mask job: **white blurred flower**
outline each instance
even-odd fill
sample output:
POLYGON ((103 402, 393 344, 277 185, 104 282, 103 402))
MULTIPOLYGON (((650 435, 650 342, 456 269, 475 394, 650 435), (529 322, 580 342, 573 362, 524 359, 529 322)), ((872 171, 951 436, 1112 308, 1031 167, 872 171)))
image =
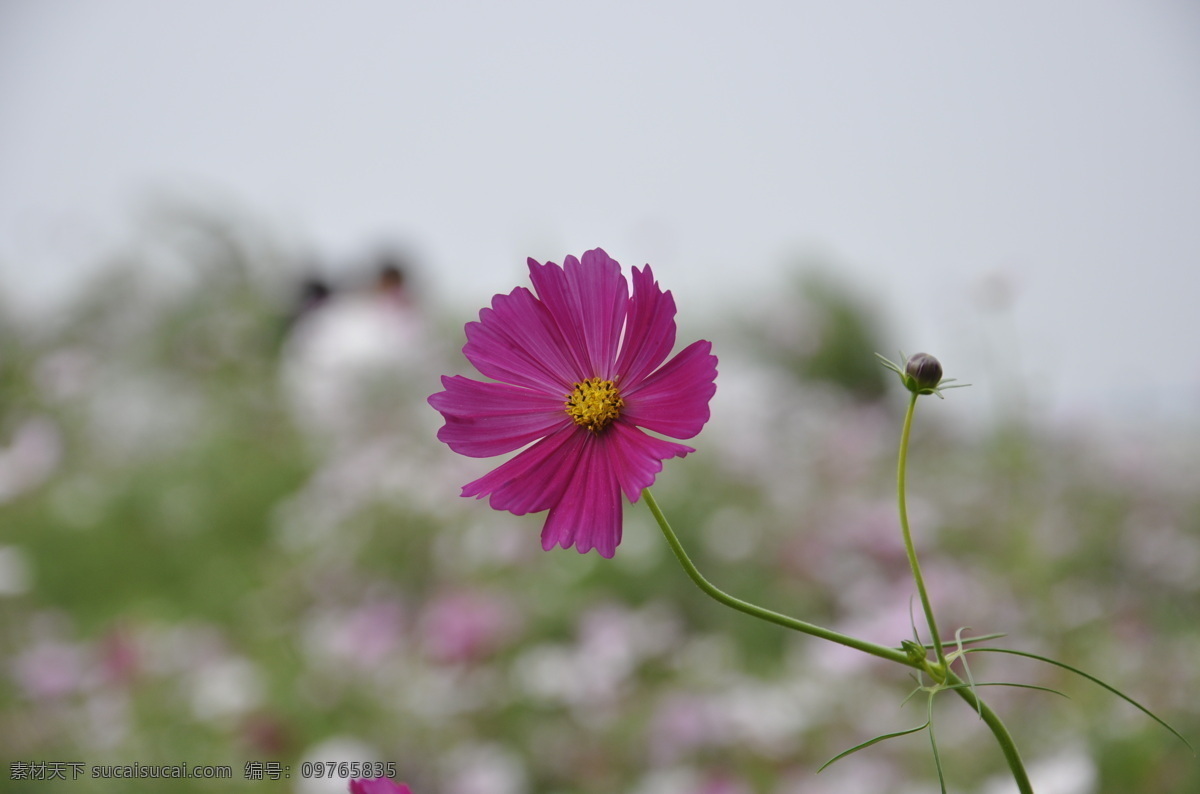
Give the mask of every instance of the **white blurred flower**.
MULTIPOLYGON (((1095 762, 1083 746, 1070 746, 1055 755, 1030 762, 1026 765, 1031 783, 1038 794, 1092 794, 1098 790, 1098 772, 1095 762)), ((1007 794, 1017 791, 1017 786, 1010 775, 999 774, 985 782, 979 794, 1007 794)))
POLYGON ((248 660, 239 658, 227 658, 205 666, 196 671, 191 682, 191 704, 194 715, 201 720, 218 720, 243 714, 257 707, 261 702, 264 688, 263 677, 259 669, 248 660))
POLYGON ((306 653, 321 666, 359 670, 369 670, 376 667, 389 656, 398 652, 403 642, 404 611, 398 600, 378 598, 366 602, 352 609, 327 610, 319 612, 310 619, 303 629, 303 643, 306 653))
POLYGON ((528 789, 528 780, 524 764, 519 756, 497 744, 480 744, 460 747, 450 752, 443 762, 444 783, 442 789, 445 794, 524 794, 528 789))
POLYGON ((44 417, 34 417, 23 422, 17 429, 9 446, 0 450, 0 504, 44 483, 57 468, 62 457, 63 444, 60 432, 52 421, 44 417))
POLYGON ((701 778, 699 772, 693 768, 685 766, 652 769, 638 782, 632 790, 631 794, 695 794, 699 790, 701 778))
POLYGON ((134 460, 180 449, 198 428, 205 417, 206 407, 202 399, 184 386, 165 377, 151 376, 145 372, 112 368, 92 388, 87 405, 90 437, 100 449, 115 458, 134 460))
POLYGON ((780 758, 792 751, 800 733, 810 724, 810 716, 814 711, 812 702, 804 689, 781 684, 776 684, 744 679, 734 684, 719 698, 716 712, 728 726, 728 733, 737 738, 738 742, 750 745, 765 755, 780 758))
MULTIPOLYGON (((900 782, 904 776, 895 764, 878 757, 862 756, 848 762, 839 762, 822 771, 819 776, 811 769, 802 769, 780 781, 771 794, 826 794, 830 792, 895 792, 899 794, 907 794, 910 790, 900 782)), ((927 786, 916 790, 925 791, 931 790, 927 786)))
POLYGON ((28 554, 18 546, 0 546, 0 597, 22 595, 30 590, 33 580, 33 568, 28 554))
POLYGON ((300 759, 292 769, 291 776, 294 794, 345 794, 348 790, 348 780, 344 778, 330 777, 301 776, 299 766, 304 763, 323 764, 330 762, 340 763, 365 762, 377 763, 383 761, 377 748, 356 738, 347 736, 335 736, 324 740, 301 753, 300 759))
POLYGON ((38 361, 34 373, 34 379, 40 390, 52 400, 65 401, 76 398, 83 394, 94 380, 98 365, 96 357, 84 348, 63 348, 47 354, 38 361))
POLYGON ((130 700, 127 694, 109 690, 98 692, 87 699, 85 706, 82 739, 96 750, 112 751, 128 739, 132 725, 130 700))

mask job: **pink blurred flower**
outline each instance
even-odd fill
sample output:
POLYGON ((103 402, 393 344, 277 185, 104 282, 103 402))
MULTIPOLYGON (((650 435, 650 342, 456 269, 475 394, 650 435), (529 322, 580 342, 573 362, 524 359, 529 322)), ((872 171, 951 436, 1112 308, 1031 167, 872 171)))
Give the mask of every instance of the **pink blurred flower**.
POLYGON ((349 794, 412 794, 411 790, 407 785, 395 782, 387 778, 380 777, 372 779, 354 779, 349 782, 349 794))
POLYGON ((697 794, 750 794, 751 790, 746 783, 723 772, 711 773, 703 782, 697 794))
POLYGON ((693 694, 679 693, 666 696, 656 707, 649 736, 651 757, 660 765, 675 763, 692 751, 706 746, 721 745, 725 738, 713 706, 709 700, 693 694))
POLYGON ((131 684, 139 675, 141 664, 141 656, 137 638, 133 629, 126 624, 117 624, 106 632, 100 639, 98 645, 100 669, 106 681, 118 684, 131 684))
POLYGON ((51 639, 37 642, 18 654, 12 663, 12 672, 21 689, 30 699, 56 699, 65 697, 81 689, 84 685, 87 661, 81 647, 77 644, 51 639))
POLYGON ((439 596, 428 605, 421 621, 422 644, 431 658, 440 662, 469 662, 485 657, 503 644, 516 628, 518 617, 516 608, 500 593, 484 593, 468 591, 458 591, 439 596))
POLYGON ((695 341, 663 366, 676 340, 675 307, 671 292, 662 292, 649 267, 632 269, 632 298, 619 264, 598 248, 578 259, 568 255, 562 267, 529 259, 530 278, 538 295, 523 287, 493 298, 492 307, 481 310, 479 321, 467 324, 464 355, 482 374, 501 382, 482 382, 459 376, 441 378, 445 390, 428 399, 446 420, 437 437, 458 453, 473 457, 498 456, 537 442, 483 477, 464 486, 462 496, 490 497, 491 507, 518 515, 549 510, 542 532, 542 548, 575 546, 582 554, 594 548, 604 557, 612 557, 622 535, 621 491, 634 503, 662 468, 662 460, 693 453, 694 449, 649 435, 640 428, 683 440, 697 435, 710 416, 708 402, 715 392, 716 360, 709 341, 695 341))

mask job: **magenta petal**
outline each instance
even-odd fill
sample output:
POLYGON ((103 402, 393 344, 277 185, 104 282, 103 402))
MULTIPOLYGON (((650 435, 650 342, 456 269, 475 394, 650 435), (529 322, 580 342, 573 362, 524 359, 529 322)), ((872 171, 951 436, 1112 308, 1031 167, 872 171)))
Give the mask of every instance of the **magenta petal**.
POLYGON ((637 502, 643 489, 652 485, 657 475, 662 469, 664 458, 681 457, 696 450, 690 447, 650 436, 630 424, 619 421, 609 427, 606 438, 617 476, 623 491, 630 502, 637 502))
POLYGON ((545 436, 558 427, 572 423, 565 412, 563 398, 505 384, 481 382, 460 376, 443 377, 442 382, 446 390, 428 397, 428 402, 444 416, 446 422, 436 436, 457 453, 473 457, 488 457, 513 451, 545 436))
POLYGON ((633 388, 651 372, 665 361, 674 345, 676 337, 676 325, 674 321, 676 308, 671 292, 663 292, 654 278, 650 266, 646 265, 642 270, 633 267, 633 293, 617 367, 624 388, 633 388))
POLYGON ((411 790, 407 785, 398 783, 383 777, 371 779, 356 779, 349 781, 349 794, 411 794, 411 790))
POLYGON ((622 535, 622 493, 634 502, 655 479, 667 458, 684 456, 694 449, 650 434, 689 438, 697 434, 709 417, 708 403, 715 392, 716 361, 709 342, 697 342, 667 361, 676 337, 674 298, 658 285, 649 266, 632 271, 632 296, 619 265, 599 248, 567 259, 562 266, 528 260, 533 290, 521 288, 495 298, 466 329, 465 356, 494 384, 459 376, 442 378, 444 389, 428 400, 445 418, 437 437, 459 453, 481 458, 527 448, 462 489, 463 496, 488 499, 493 508, 519 514, 549 510, 542 532, 543 547, 564 546, 612 557, 622 535), (591 377, 614 381, 623 401, 612 424, 592 430, 574 424, 564 407, 573 386, 591 377))
POLYGON ((556 431, 487 474, 463 487, 461 495, 481 498, 490 494, 489 504, 495 509, 521 515, 548 509, 560 501, 572 480, 572 474, 581 464, 579 463, 588 432, 572 424, 556 431))
POLYGON ((596 549, 603 557, 611 558, 622 536, 622 508, 618 481, 606 440, 590 434, 586 439, 569 485, 558 502, 550 510, 542 532, 542 545, 547 551, 557 545, 567 548, 573 545, 581 554, 596 549))
POLYGON ((543 265, 529 259, 530 277, 539 297, 553 318, 571 352, 579 380, 590 377, 613 378, 618 344, 629 301, 628 287, 619 265, 599 248, 584 253, 582 263, 573 256, 566 257, 563 267, 550 263, 543 265))
POLYGON ((493 296, 492 307, 481 310, 480 320, 466 325, 467 342, 463 349, 464 356, 484 375, 505 382, 564 396, 579 379, 577 368, 569 357, 570 350, 549 311, 528 289, 518 288, 509 294, 493 296))
POLYGON ((711 342, 700 340, 687 347, 661 368, 627 392, 623 392, 624 404, 621 418, 646 429, 676 438, 690 438, 698 434, 710 416, 708 404, 716 389, 715 383, 717 359, 711 353, 711 342))

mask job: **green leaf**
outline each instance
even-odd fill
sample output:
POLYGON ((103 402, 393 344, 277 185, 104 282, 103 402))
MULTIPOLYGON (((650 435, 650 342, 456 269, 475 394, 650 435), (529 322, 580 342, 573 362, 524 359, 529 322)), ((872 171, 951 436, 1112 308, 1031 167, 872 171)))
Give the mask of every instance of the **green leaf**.
MULTIPOLYGON (((903 370, 901 367, 879 353, 875 353, 875 355, 881 364, 886 368, 902 376, 903 376, 903 370)), ((900 359, 905 361, 905 356, 901 350, 900 355, 900 359)))
POLYGON ((856 752, 883 741, 915 733, 929 727, 930 723, 928 721, 922 725, 914 728, 878 736, 842 752, 823 764, 817 771, 820 772, 835 762, 856 752))
MULTIPOLYGON (((963 667, 967 677, 967 682, 973 695, 975 683, 968 663, 965 655, 964 642, 961 636, 966 627, 957 629, 955 636, 955 642, 957 649, 958 655, 962 660, 963 667)), ((976 696, 976 702, 978 715, 982 720, 982 701, 976 696)))
MULTIPOLYGON (((1067 699, 1071 698, 1061 691, 1051 688, 1034 685, 1009 682, 977 682, 973 684, 974 687, 1001 686, 1017 688, 1022 688, 1047 692, 1059 695, 1067 699)), ((953 689, 970 688, 970 686, 965 684, 944 687, 947 689, 953 689)))
POLYGON ((919 674, 913 674, 912 677, 918 686, 904 698, 900 705, 902 707, 919 692, 927 690, 926 688, 921 680, 916 676, 919 674))
POLYGON ((928 717, 929 735, 936 769, 938 776, 941 794, 947 794, 944 779, 944 775, 939 752, 937 747, 933 725, 933 699, 934 693, 931 693, 928 702, 928 717))
MULTIPOLYGON (((982 635, 975 637, 969 637, 961 640, 961 645, 966 645, 1005 637, 1008 634, 1002 633, 994 633, 992 634, 982 635)), ((934 644, 926 643, 922 647, 930 650, 934 648, 934 644)), ((943 646, 955 644, 957 641, 953 642, 949 640, 943 641, 943 646)))
POLYGON ((1087 679, 1116 695, 1134 706, 1170 732, 1182 742, 1195 754, 1195 749, 1186 738, 1174 728, 1143 705, 1114 687, 1095 677, 1083 671, 1064 663, 1032 653, 1010 649, 994 648, 970 648, 967 652, 988 652, 1009 654, 1029 658, 1060 667, 1087 679))

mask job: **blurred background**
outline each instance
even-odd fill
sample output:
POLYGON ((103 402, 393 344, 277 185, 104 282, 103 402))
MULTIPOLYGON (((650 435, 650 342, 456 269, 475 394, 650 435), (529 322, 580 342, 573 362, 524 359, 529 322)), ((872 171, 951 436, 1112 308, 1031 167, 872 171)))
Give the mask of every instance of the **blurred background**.
MULTIPOLYGON (((11 761, 231 765, 234 780, 170 783, 169 791, 337 792, 345 786, 299 777, 303 760, 390 760, 418 794, 919 792, 937 785, 924 736, 882 744, 815 775, 822 762, 859 741, 925 720, 902 671, 727 613, 685 579, 643 507, 626 508, 626 538, 613 561, 539 548, 540 517, 513 517, 456 494, 493 463, 458 458, 434 439, 440 418, 424 403, 443 373, 464 372, 462 327, 495 294, 526 283, 525 257, 556 261, 599 245, 628 267, 649 262, 680 305, 681 341, 710 338, 721 362, 712 420, 692 455, 665 468, 655 493, 698 562, 716 584, 753 601, 892 646, 909 635, 912 587, 894 513, 894 457, 904 400, 872 355, 928 350, 971 388, 920 404, 910 474, 912 521, 943 627, 1009 632, 1008 644, 1075 663, 1147 703, 1194 740, 1200 735, 1199 359, 1194 304, 1200 292, 1200 7, 1190 2, 1009 3, 998 9, 934 3, 607 4, 602 10, 551 4, 0 2, 0 761, 0 790, 161 791, 162 781, 13 782, 11 761), (289 765, 291 779, 245 780, 247 761, 289 765)), ((1151 720, 1100 689, 1029 661, 975 656, 975 677, 1060 687, 1073 699, 1015 690, 989 690, 1023 749, 1041 794, 1200 790, 1197 760, 1151 720)), ((938 735, 953 791, 1006 792, 1000 752, 959 702, 938 706, 938 735)))

